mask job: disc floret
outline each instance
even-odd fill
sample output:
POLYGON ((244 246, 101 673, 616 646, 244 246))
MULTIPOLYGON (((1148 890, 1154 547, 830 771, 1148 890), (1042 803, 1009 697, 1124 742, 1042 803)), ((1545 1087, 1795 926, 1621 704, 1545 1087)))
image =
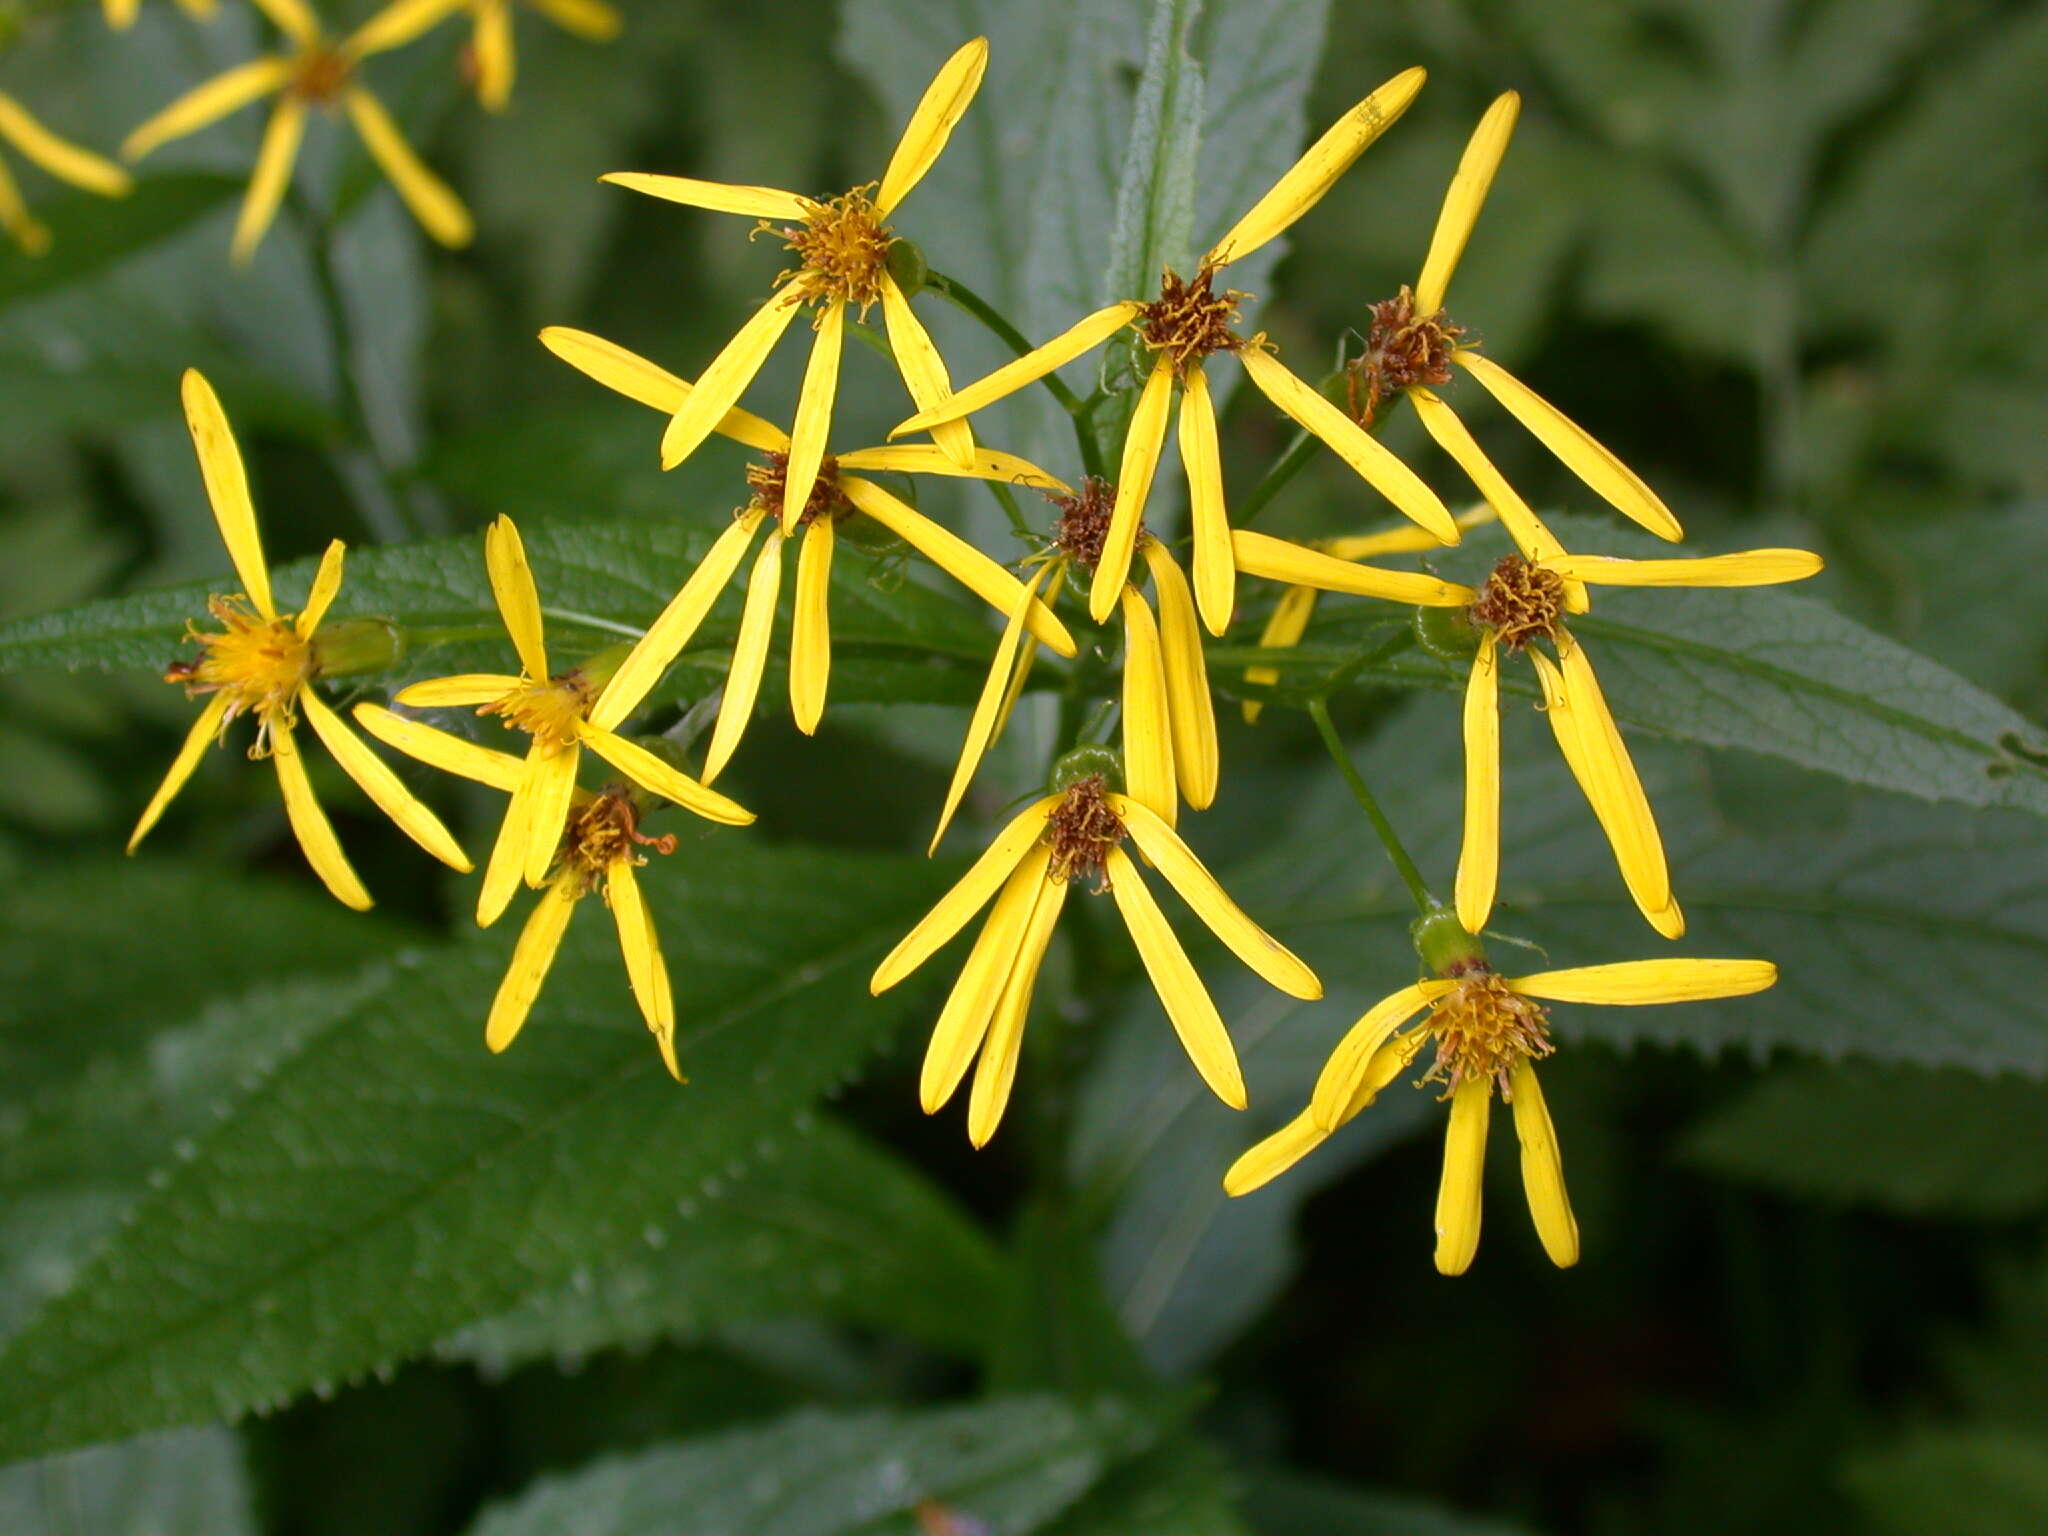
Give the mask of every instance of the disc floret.
POLYGON ((1059 511, 1052 528, 1052 542, 1058 553, 1083 569, 1092 572, 1101 559, 1110 527, 1116 499, 1115 485, 1103 477, 1086 476, 1076 492, 1067 494, 1049 493, 1047 498, 1059 511))
POLYGON ((317 40, 301 52, 294 61, 294 71, 287 89, 291 94, 309 103, 325 105, 338 99, 354 78, 355 62, 348 52, 317 40))
POLYGON ((1071 885, 1081 880, 1091 881, 1093 890, 1100 892, 1111 888, 1106 866, 1110 851, 1120 845, 1127 835, 1126 825, 1109 802, 1110 786, 1102 774, 1090 774, 1071 784, 1047 818, 1045 837, 1052 851, 1047 878, 1071 885))
POLYGON ((1435 1001, 1423 1026, 1437 1047, 1434 1063, 1422 1081, 1444 1084, 1443 1099, 1448 1100, 1467 1082, 1488 1082, 1503 1102, 1513 1102, 1512 1074, 1520 1063, 1544 1058, 1555 1051, 1548 1030, 1548 1011, 1540 1004, 1513 991, 1507 982, 1483 960, 1471 961, 1455 976, 1453 989, 1435 1001))
POLYGON ((890 249, 896 240, 874 199, 876 184, 871 182, 832 199, 810 202, 803 224, 778 226, 764 220, 758 229, 779 235, 800 264, 779 275, 777 283, 790 285, 805 303, 820 304, 836 300, 854 305, 863 314, 881 298, 890 249))
POLYGON ((1464 328, 1453 323, 1442 308, 1428 315, 1418 314, 1414 290, 1404 283, 1394 298, 1374 304, 1364 352, 1345 366, 1349 414, 1363 427, 1371 427, 1383 403, 1413 386, 1433 387, 1449 383, 1452 377, 1451 356, 1464 334, 1464 328))
POLYGON ((1176 375, 1183 378, 1208 355, 1220 351, 1238 351, 1251 343, 1233 329, 1245 293, 1230 288, 1218 295, 1213 288, 1217 267, 1205 262, 1190 279, 1183 280, 1171 267, 1164 269, 1159 297, 1143 306, 1135 321, 1140 338, 1151 351, 1168 355, 1176 375))
MULTIPOLYGON (((821 518, 836 521, 855 510, 837 482, 838 464, 834 456, 826 455, 822 460, 809 497, 796 521, 796 526, 806 526, 821 518)), ((747 467, 746 477, 751 493, 750 510, 763 510, 774 516, 783 505, 789 456, 786 452, 767 451, 761 460, 747 467)))
POLYGON ((183 685, 189 697, 221 692, 228 701, 220 720, 221 730, 243 713, 256 715, 259 729, 249 756, 259 758, 269 755, 271 728, 295 724, 297 696, 317 672, 312 645, 290 618, 265 618, 245 595, 209 596, 208 611, 224 628, 219 632, 203 631, 188 625, 186 639, 198 644, 203 650, 198 662, 176 662, 164 672, 164 681, 183 685))
POLYGON ((638 849, 649 848, 662 855, 674 853, 678 841, 672 833, 650 838, 639 830, 640 815, 630 786, 612 785, 573 811, 564 830, 557 877, 574 881, 578 894, 589 894, 616 868, 623 865, 638 867, 647 861, 638 849))
POLYGON ((1474 621, 1488 631, 1509 651, 1520 651, 1539 637, 1555 641, 1562 631, 1561 619, 1566 609, 1567 590, 1563 578, 1543 565, 1535 564, 1518 555, 1508 555, 1498 563, 1469 610, 1474 621))

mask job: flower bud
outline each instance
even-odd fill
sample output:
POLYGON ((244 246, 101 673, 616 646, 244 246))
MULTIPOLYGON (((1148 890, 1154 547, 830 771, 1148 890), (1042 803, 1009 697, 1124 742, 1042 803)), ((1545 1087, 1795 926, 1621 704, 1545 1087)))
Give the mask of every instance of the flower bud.
POLYGON ((898 237, 889 246, 886 261, 887 270, 907 298, 914 296, 924 288, 929 274, 929 268, 920 247, 910 240, 898 237))
POLYGON ((407 631, 393 619, 375 617, 342 620, 318 626, 310 642, 312 673, 327 679, 388 671, 402 660, 408 648, 407 631))
POLYGON ((1469 660, 1478 650, 1479 634, 1467 607, 1418 606, 1414 612, 1413 627, 1417 640, 1425 651, 1442 659, 1454 661, 1469 660))
POLYGON ((1482 942, 1465 929, 1452 909, 1440 905, 1411 924, 1411 937, 1425 967, 1431 975, 1439 977, 1454 975, 1486 966, 1486 955, 1482 942))

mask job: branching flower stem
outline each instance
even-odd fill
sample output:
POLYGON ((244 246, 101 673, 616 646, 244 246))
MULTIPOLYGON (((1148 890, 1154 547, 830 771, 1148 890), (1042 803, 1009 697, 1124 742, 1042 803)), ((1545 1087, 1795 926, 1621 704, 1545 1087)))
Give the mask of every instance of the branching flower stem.
POLYGON ((1440 909, 1441 904, 1430 892, 1417 867, 1398 837, 1339 737, 1330 716, 1326 699, 1317 698, 1307 708, 1327 749, 1384 846, 1390 859, 1423 916, 1440 909))

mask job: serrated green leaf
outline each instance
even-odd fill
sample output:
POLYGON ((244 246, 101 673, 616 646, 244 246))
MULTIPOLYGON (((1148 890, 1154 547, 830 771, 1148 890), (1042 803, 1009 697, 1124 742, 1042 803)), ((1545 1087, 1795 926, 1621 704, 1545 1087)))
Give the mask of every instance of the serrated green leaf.
POLYGON ((438 1350, 443 1357, 475 1359, 497 1371, 525 1360, 695 1337, 732 1323, 789 1315, 841 1318, 898 1332, 966 1354, 986 1346, 990 1317, 1003 1308, 1009 1280, 999 1251, 952 1200, 901 1158, 838 1123, 802 1117, 785 1133, 760 1137, 744 1173, 700 1189, 675 1241, 666 1226, 650 1226, 630 1250, 579 1271, 569 1284, 529 1296, 511 1311, 460 1332, 438 1350))
POLYGON ((800 1412, 764 1428, 658 1448, 543 1483, 477 1522, 472 1536, 635 1536, 658 1529, 668 1536, 700 1536, 743 1531, 752 1536, 840 1536, 912 1530, 912 1513, 924 1509, 967 1528, 1022 1534, 1040 1530, 1097 1482, 1111 1465, 1142 1448, 1150 1436, 1140 1421, 1110 1402, 1084 1408, 1048 1398, 1018 1398, 964 1407, 917 1411, 800 1412))
POLYGON ((0 1469, 0 1527, 13 1536, 256 1536, 253 1497, 240 1443, 231 1430, 208 1427, 149 1436, 0 1469))
POLYGON ((2032 1536, 2048 1526, 2048 1437, 1988 1428, 1933 1428, 1916 1432, 1882 1451, 1869 1452, 1852 1459, 1843 1477, 1872 1529, 1894 1536, 1918 1536, 1934 1530, 1953 1536, 2032 1536))
POLYGON ((1846 1064, 1835 1068, 1807 1067, 1776 1072, 1693 1128, 1682 1145, 1686 1157, 1717 1172, 1808 1199, 1876 1207, 1914 1215, 2013 1218, 2048 1205, 2048 1089, 2032 1081, 1984 1078, 1958 1071, 1930 1072, 1846 1064))
POLYGON ((1047 1536, 1249 1536, 1250 1530, 1232 1504, 1232 1476, 1221 1455, 1207 1441, 1186 1436, 1161 1446, 1111 1473, 1104 1481, 1063 1518, 1047 1529, 1047 1536))
POLYGON ((478 1039, 512 936, 502 931, 442 952, 408 952, 366 974, 365 993, 271 1066, 190 1149, 99 1255, 0 1352, 0 1447, 19 1456, 199 1418, 240 1413, 414 1353, 623 1248, 755 1157, 754 1146, 854 1068, 916 998, 877 1005, 863 985, 870 966, 934 893, 936 876, 923 862, 779 850, 706 834, 644 877, 675 982, 687 1087, 668 1079, 630 1002, 603 909, 581 913, 518 1047, 494 1061, 478 1039))

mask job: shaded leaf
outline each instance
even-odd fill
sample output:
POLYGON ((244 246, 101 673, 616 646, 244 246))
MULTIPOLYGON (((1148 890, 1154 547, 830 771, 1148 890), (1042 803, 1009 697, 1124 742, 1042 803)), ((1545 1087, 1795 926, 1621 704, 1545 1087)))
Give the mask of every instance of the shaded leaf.
POLYGON ((251 1490, 237 1436, 224 1428, 208 1427, 158 1434, 0 1469, 0 1527, 13 1536, 253 1536, 257 1530, 251 1490))
POLYGON ((2048 1438, 1989 1428, 1930 1428, 1913 1434, 1881 1452, 1867 1453, 1851 1461, 1844 1475, 1850 1491, 1874 1530, 1906 1536, 1937 1530, 1957 1536, 2031 1536, 2048 1525, 2048 1438))

